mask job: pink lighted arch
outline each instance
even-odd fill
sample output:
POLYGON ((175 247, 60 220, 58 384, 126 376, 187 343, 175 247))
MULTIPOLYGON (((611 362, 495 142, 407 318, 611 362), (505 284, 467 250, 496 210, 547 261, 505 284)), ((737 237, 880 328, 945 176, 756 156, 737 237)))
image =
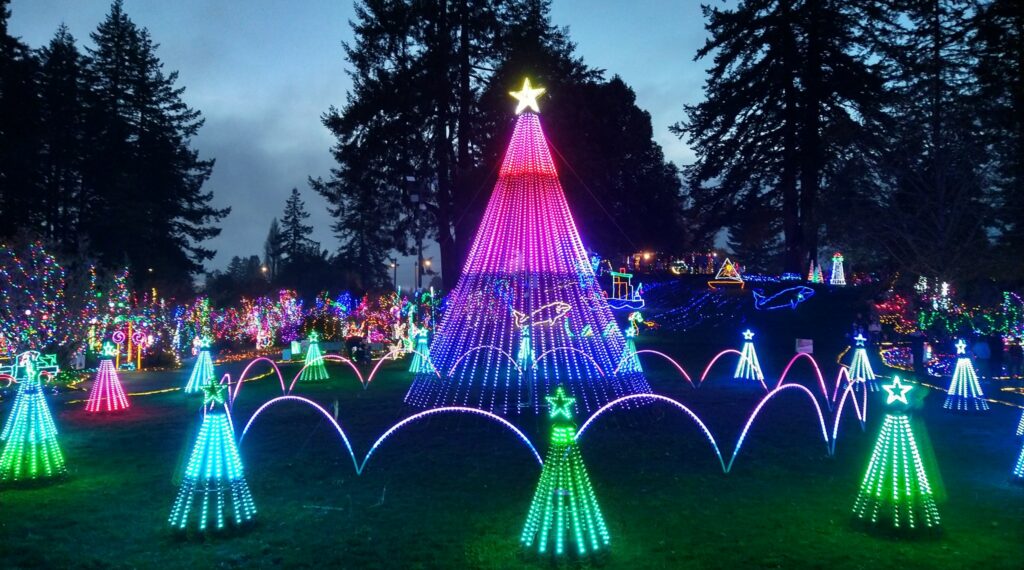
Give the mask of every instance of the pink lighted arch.
MULTIPOLYGON (((355 373, 360 383, 364 388, 367 384, 358 368, 349 360, 339 355, 325 354, 321 357, 323 361, 337 362, 341 362, 348 365, 355 373)), ((314 366, 316 364, 314 363, 307 365, 304 364, 302 368, 297 372, 288 388, 287 393, 291 393, 292 392, 302 373, 305 370, 310 366, 314 366)))
MULTIPOLYGON (((670 362, 691 386, 695 386, 693 382, 686 370, 674 359, 666 354, 658 351, 648 349, 636 350, 636 355, 643 354, 653 354, 661 357, 670 362)), ((613 374, 617 374, 622 366, 625 362, 625 360, 621 360, 613 373, 613 374)))
POLYGON ((767 394, 764 397, 755 408, 749 417, 737 441, 731 458, 726 469, 726 473, 730 471, 739 452, 745 440, 746 436, 754 421, 765 405, 775 396, 785 390, 792 389, 798 389, 807 395, 814 407, 818 417, 823 438, 826 448, 827 454, 831 455, 831 448, 827 429, 821 408, 812 392, 807 388, 798 384, 787 384, 777 387, 767 394))
POLYGON ((716 362, 723 356, 727 354, 735 354, 741 357, 742 355, 740 351, 733 349, 725 349, 714 356, 710 362, 706 366, 700 378, 699 384, 702 384, 705 380, 709 372, 716 362))
POLYGON ((266 362, 272 367, 279 380, 283 394, 288 393, 281 372, 277 365, 273 360, 266 357, 259 357, 252 360, 243 371, 239 378, 234 391, 231 396, 232 403, 236 399, 241 388, 250 369, 256 364, 260 362, 266 362))
POLYGON ((815 359, 809 353, 796 353, 791 359, 783 371, 778 381, 776 388, 782 386, 791 368, 797 360, 804 359, 808 360, 813 367, 817 379, 820 386, 823 397, 829 404, 829 409, 831 409, 831 405, 823 377, 819 367, 815 359))

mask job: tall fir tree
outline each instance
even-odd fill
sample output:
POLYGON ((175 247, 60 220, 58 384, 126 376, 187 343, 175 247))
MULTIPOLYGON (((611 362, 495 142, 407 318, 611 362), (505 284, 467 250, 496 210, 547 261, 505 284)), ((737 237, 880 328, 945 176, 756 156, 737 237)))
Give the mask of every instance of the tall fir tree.
POLYGON ((283 216, 281 220, 281 250, 284 256, 290 261, 297 260, 309 252, 314 246, 318 249, 318 245, 309 238, 313 230, 313 226, 302 223, 311 216, 307 211, 297 188, 293 188, 287 200, 283 216))
POLYGON ((885 14, 878 0, 837 1, 829 0, 746 0, 731 8, 704 7, 710 38, 697 54, 697 59, 714 56, 705 85, 706 101, 686 107, 687 119, 673 126, 674 133, 687 139, 698 157, 685 171, 691 190, 694 218, 701 221, 698 233, 706 239, 730 224, 730 217, 746 200, 761 200, 782 210, 766 214, 781 217, 786 270, 798 272, 808 257, 817 254, 820 220, 817 212, 822 188, 828 187, 838 164, 854 150, 875 108, 880 104, 881 80, 869 57, 871 30, 864 25, 882 20, 885 14))
POLYGON ((182 99, 184 88, 176 86, 178 72, 164 73, 149 31, 134 24, 124 11, 123 0, 115 0, 106 18, 91 35, 94 47, 89 48, 89 78, 92 86, 89 109, 90 153, 85 164, 85 185, 97 198, 83 216, 82 224, 103 261, 109 264, 127 259, 135 274, 142 278, 140 285, 182 283, 181 277, 201 270, 201 263, 215 254, 201 244, 221 231, 213 225, 229 213, 230 208, 218 209, 211 205, 212 193, 201 190, 212 170, 214 161, 201 159, 190 144, 203 122, 200 112, 189 107, 182 99))
POLYGON ((38 229, 42 223, 41 211, 34 197, 38 146, 38 106, 34 78, 38 64, 31 51, 20 39, 11 36, 8 30, 9 0, 0 0, 0 235, 9 236, 23 228, 38 229))
POLYGON ((273 218, 264 243, 264 257, 263 262, 269 274, 268 278, 272 281, 277 277, 281 268, 283 252, 283 237, 276 217, 273 218))
POLYGON ((77 249, 77 230, 79 213, 84 210, 89 199, 82 186, 83 158, 87 151, 85 140, 85 104, 88 88, 84 75, 84 60, 68 28, 62 23, 49 44, 38 51, 39 64, 38 83, 40 107, 39 125, 40 141, 39 153, 38 193, 42 206, 42 234, 52 242, 59 244, 62 251, 71 252, 77 249))

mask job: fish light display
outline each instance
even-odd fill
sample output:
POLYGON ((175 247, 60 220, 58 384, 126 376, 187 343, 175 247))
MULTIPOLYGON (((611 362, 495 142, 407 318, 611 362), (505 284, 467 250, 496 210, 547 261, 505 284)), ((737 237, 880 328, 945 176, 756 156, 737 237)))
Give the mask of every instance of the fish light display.
POLYGON ((25 373, 11 411, 0 437, 5 443, 0 459, 0 482, 42 479, 63 475, 66 471, 64 458, 57 439, 57 430, 47 404, 42 386, 43 372, 36 369, 35 362, 39 357, 38 352, 30 351, 17 356, 18 365, 25 373))
POLYGON ((323 356, 319 346, 319 334, 315 331, 311 331, 308 337, 309 346, 305 357, 303 369, 300 376, 300 381, 320 381, 328 379, 328 374, 324 362, 323 356))
POLYGON ((584 409, 593 409, 623 395, 648 392, 647 382, 641 371, 616 369, 627 347, 598 283, 564 195, 538 115, 536 98, 542 91, 527 84, 522 91, 513 94, 521 102, 515 128, 491 196, 458 283, 449 296, 448 308, 434 335, 430 355, 441 377, 431 373, 417 373, 405 401, 423 407, 467 405, 500 413, 516 412, 522 407, 538 408, 537 400, 529 401, 530 394, 550 393, 555 385, 565 384, 573 391, 584 409))
POLYGON ((523 548, 534 549, 541 555, 563 556, 569 550, 571 554, 581 557, 607 549, 610 542, 610 536, 603 518, 576 442, 576 427, 573 421, 573 405, 576 399, 568 396, 562 386, 557 386, 555 395, 545 398, 549 403, 549 416, 552 422, 550 446, 521 538, 523 548))
POLYGON ((105 341, 102 346, 100 363, 94 380, 86 406, 86 412, 112 412, 127 409, 129 404, 116 370, 115 371, 113 360, 118 352, 115 344, 109 341, 105 341))
POLYGON ((184 391, 187 393, 194 393, 199 391, 204 387, 214 382, 215 377, 212 359, 210 353, 210 339, 206 337, 196 337, 195 344, 198 350, 197 358, 190 376, 184 391))
POLYGON ((193 528, 200 532, 225 530, 229 527, 238 527, 252 520, 257 512, 247 484, 231 421, 226 411, 225 401, 227 386, 215 383, 203 387, 204 397, 204 414, 197 438, 185 470, 183 480, 169 518, 169 524, 176 530, 184 531, 193 528))
POLYGON ((966 353, 966 343, 961 339, 955 344, 957 351, 957 361, 944 405, 946 409, 961 411, 984 411, 990 408, 985 400, 977 376, 970 358, 966 353))
MULTIPOLYGON (((937 529, 940 523, 939 514, 917 444, 912 431, 908 415, 902 408, 898 411, 886 413, 853 509, 854 514, 859 520, 872 527, 881 528, 885 525, 898 532, 917 532, 937 529)), ((881 386, 887 394, 886 404, 908 405, 907 395, 913 386, 904 385, 897 375, 891 384, 881 386)))

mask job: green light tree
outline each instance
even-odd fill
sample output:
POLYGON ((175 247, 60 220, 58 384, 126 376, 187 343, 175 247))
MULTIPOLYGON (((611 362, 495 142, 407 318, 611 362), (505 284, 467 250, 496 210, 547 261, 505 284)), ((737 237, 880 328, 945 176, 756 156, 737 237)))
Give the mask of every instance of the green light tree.
POLYGON ((309 345, 304 362, 304 367, 300 376, 300 381, 320 381, 328 379, 328 375, 319 345, 319 334, 315 331, 311 331, 309 335, 309 345))
POLYGON ((542 471, 540 481, 532 502, 521 538, 523 548, 536 549, 539 554, 565 555, 568 546, 573 554, 581 557, 608 549, 610 538, 575 439, 576 428, 572 410, 575 398, 568 396, 560 385, 554 395, 546 398, 549 403, 552 426, 550 447, 542 471))
POLYGON ((10 415, 0 436, 5 444, 0 459, 0 482, 31 480, 60 476, 66 473, 64 458, 57 439, 57 430, 47 404, 42 386, 42 371, 37 370, 35 363, 39 355, 33 351, 18 355, 19 367, 25 371, 10 415))
POLYGON ((858 519, 871 527, 880 529, 886 527, 898 532, 909 533, 939 530, 940 517, 915 438, 905 409, 908 405, 907 394, 913 386, 903 384, 896 375, 891 385, 882 385, 887 394, 887 406, 896 403, 903 405, 901 409, 886 414, 867 469, 852 511, 858 519))

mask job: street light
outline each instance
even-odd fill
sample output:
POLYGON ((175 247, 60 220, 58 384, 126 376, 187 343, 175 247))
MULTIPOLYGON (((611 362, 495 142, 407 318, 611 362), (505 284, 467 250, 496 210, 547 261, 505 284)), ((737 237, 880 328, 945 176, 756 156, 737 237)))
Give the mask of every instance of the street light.
POLYGON ((397 258, 393 259, 390 265, 393 270, 393 285, 396 291, 398 290, 397 279, 397 269, 398 267, 397 258))

